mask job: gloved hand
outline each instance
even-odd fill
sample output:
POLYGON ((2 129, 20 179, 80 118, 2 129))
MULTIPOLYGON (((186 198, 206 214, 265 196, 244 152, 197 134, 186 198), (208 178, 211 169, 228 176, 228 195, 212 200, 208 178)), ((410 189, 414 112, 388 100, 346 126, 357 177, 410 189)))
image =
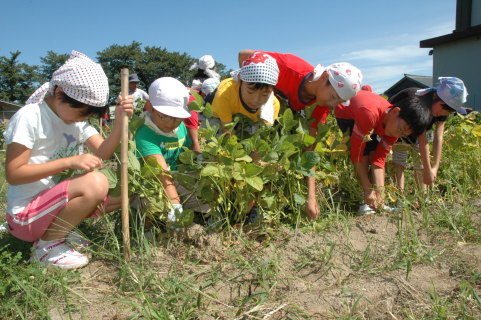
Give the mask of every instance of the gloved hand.
POLYGON ((172 206, 169 211, 167 217, 167 223, 175 223, 180 219, 177 219, 181 217, 183 211, 183 207, 182 204, 172 204, 172 206))
POLYGON ((198 162, 202 162, 204 161, 204 157, 203 157, 202 153, 198 153, 196 157, 196 161, 198 162))

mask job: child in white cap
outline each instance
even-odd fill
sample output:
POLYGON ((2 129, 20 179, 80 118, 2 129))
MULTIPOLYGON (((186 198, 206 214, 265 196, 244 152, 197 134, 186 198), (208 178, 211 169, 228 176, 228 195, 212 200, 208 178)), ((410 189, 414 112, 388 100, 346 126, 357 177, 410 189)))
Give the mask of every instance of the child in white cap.
MULTIPOLYGON (((25 241, 34 242, 31 261, 63 268, 78 268, 88 264, 88 258, 71 247, 72 242, 82 242, 72 230, 84 219, 114 210, 120 206, 120 198, 108 198, 108 179, 102 173, 92 170, 102 167, 102 159, 110 159, 120 141, 121 131, 120 123, 115 122, 110 136, 104 140, 94 127, 85 122, 91 116, 101 116, 106 114, 109 88, 107 78, 101 66, 79 52, 73 51, 70 58, 57 70, 53 73, 51 81, 41 86, 12 118, 4 134, 7 143, 6 178, 9 183, 7 211, 6 217, 11 234, 25 241), (54 176, 67 169, 84 170, 84 174, 59 182, 54 176), (82 154, 81 149, 84 142, 92 153, 82 154), (99 204, 103 210, 98 209, 99 204)), ((132 96, 125 99, 119 97, 116 110, 117 119, 121 119, 121 112, 133 113, 132 96)))
MULTIPOLYGON (((461 79, 454 77, 439 77, 437 86, 425 89, 413 88, 408 88, 401 91, 389 100, 393 103, 406 97, 419 96, 421 100, 430 106, 433 119, 427 130, 430 131, 435 124, 433 143, 433 160, 431 165, 429 147, 426 131, 418 137, 414 136, 404 139, 404 142, 410 145, 421 154, 420 160, 414 160, 415 177, 418 185, 425 189, 426 185, 430 185, 434 182, 440 165, 442 150, 443 135, 445 122, 450 114, 456 112, 463 115, 467 113, 463 106, 466 101, 468 93, 466 87, 461 79)), ((393 161, 396 167, 396 183, 400 190, 404 190, 404 171, 407 166, 408 150, 393 150, 393 161)))
POLYGON ((149 95, 149 100, 146 104, 147 113, 145 117, 145 123, 137 131, 135 135, 136 145, 139 157, 146 159, 154 159, 164 170, 167 174, 160 174, 159 178, 170 201, 170 208, 167 217, 167 223, 175 223, 178 216, 182 214, 183 210, 182 200, 172 175, 168 173, 176 170, 179 156, 183 151, 183 147, 191 147, 192 143, 187 132, 184 120, 191 116, 188 106, 189 96, 189 90, 179 81, 170 77, 164 77, 156 80, 151 84, 148 91, 149 95))
POLYGON ((232 77, 224 80, 218 85, 217 90, 213 98, 212 105, 213 116, 220 119, 222 127, 233 121, 233 116, 240 113, 255 122, 261 119, 269 124, 273 124, 278 115, 280 107, 280 103, 274 94, 274 88, 278 80, 279 74, 279 70, 276 60, 267 54, 263 53, 256 53, 244 61, 241 68, 231 73, 232 77))
POLYGON ((215 70, 215 62, 214 58, 210 55, 205 55, 201 57, 200 56, 199 60, 190 67, 189 70, 196 70, 196 72, 192 78, 190 79, 189 84, 192 88, 196 90, 200 89, 202 84, 206 79, 210 78, 214 78, 220 80, 220 76, 215 70))
MULTIPOLYGON (((326 67, 319 65, 315 67, 299 57, 289 54, 260 51, 273 57, 277 62, 280 71, 279 76, 279 81, 275 86, 276 96, 287 100, 290 108, 296 111, 304 110, 306 107, 316 103, 316 107, 311 115, 312 119, 307 119, 312 121, 309 131, 312 136, 317 136, 317 126, 319 122, 325 123, 330 108, 342 103, 347 105, 350 98, 354 96, 361 88, 362 75, 359 69, 349 63, 336 63, 326 67)), ((319 213, 317 202, 315 198, 315 177, 307 177, 308 193, 308 199, 306 209, 306 213, 310 219, 314 219, 318 217, 319 213)), ((239 65, 255 51, 251 50, 244 50, 239 53, 239 65)), ((308 149, 312 150, 316 147, 314 145, 308 149)))

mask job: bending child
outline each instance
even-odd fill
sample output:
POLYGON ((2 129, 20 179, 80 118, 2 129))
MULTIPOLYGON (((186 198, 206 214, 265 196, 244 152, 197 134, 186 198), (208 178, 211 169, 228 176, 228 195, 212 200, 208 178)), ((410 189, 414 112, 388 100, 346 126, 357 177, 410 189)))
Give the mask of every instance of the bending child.
POLYGON ((362 90, 352 98, 348 107, 341 105, 336 106, 335 111, 336 120, 342 132, 349 131, 351 136, 350 149, 350 156, 364 193, 364 202, 359 209, 359 215, 372 214, 376 208, 383 207, 383 192, 385 176, 385 160, 397 138, 405 137, 412 134, 418 136, 424 131, 431 121, 430 109, 417 97, 403 99, 392 105, 384 98, 374 93, 362 90), (372 177, 369 176, 369 166, 371 166, 372 177))
POLYGON ((106 114, 109 88, 107 78, 101 66, 79 52, 73 51, 70 58, 57 70, 53 73, 51 81, 41 86, 29 99, 26 106, 22 107, 12 118, 4 135, 7 141, 6 166, 6 176, 10 186, 8 191, 7 220, 12 235, 25 241, 34 242, 31 261, 46 265, 52 265, 62 268, 78 268, 88 264, 88 257, 72 248, 70 243, 80 239, 71 231, 84 219, 117 209, 120 205, 120 198, 111 198, 107 196, 109 186, 107 178, 101 173, 93 170, 102 166, 102 159, 109 159, 113 154, 120 141, 121 131, 120 121, 122 112, 127 112, 130 116, 133 111, 133 100, 131 96, 125 99, 119 97, 116 110, 116 121, 109 137, 104 140, 98 132, 85 121, 92 116, 100 117, 106 114), (55 175, 67 169, 84 170, 85 173, 60 182, 56 180, 55 175), (80 154, 81 145, 85 143, 92 153, 80 154))
MULTIPOLYGON (((321 65, 313 66, 306 61, 294 55, 281 53, 258 51, 262 54, 267 54, 276 59, 279 69, 279 80, 275 87, 276 94, 279 98, 287 100, 289 107, 295 111, 300 111, 311 105, 316 104, 315 108, 311 115, 307 120, 311 122, 309 133, 312 136, 317 136, 317 127, 320 121, 324 125, 330 109, 338 104, 343 103, 347 106, 349 100, 361 89, 362 75, 359 69, 349 63, 336 63, 326 67, 321 65)), ((319 215, 319 210, 315 195, 316 184, 315 177, 306 177, 308 192, 308 196, 306 208, 306 213, 310 219, 316 219, 319 215)), ((239 65, 256 51, 251 50, 244 50, 239 53, 239 65)), ((316 145, 314 144, 307 149, 311 151, 315 149, 316 145)))
MULTIPOLYGON (((431 185, 435 180, 440 165, 445 121, 450 114, 457 112, 463 115, 467 113, 463 106, 466 101, 467 90, 462 80, 455 77, 438 77, 439 84, 436 87, 424 89, 416 88, 408 88, 401 91, 390 99, 390 103, 395 103, 400 100, 409 97, 419 96, 424 103, 429 106, 433 117, 432 121, 428 127, 428 132, 435 125, 433 141, 433 160, 431 165, 429 147, 426 131, 418 137, 412 135, 407 138, 402 140, 412 146, 414 150, 421 153, 421 161, 414 160, 415 178, 419 186, 425 189, 427 185, 431 185)), ((404 190, 404 171, 407 165, 408 150, 393 150, 393 161, 396 167, 396 184, 401 191, 404 190)))
MULTIPOLYGON (((179 156, 183 151, 183 147, 190 147, 192 143, 188 135, 186 127, 183 121, 191 116, 190 112, 188 109, 189 92, 185 86, 179 81, 170 77, 164 77, 156 80, 149 86, 149 100, 146 104, 147 113, 145 117, 145 123, 137 131, 135 135, 136 145, 139 157, 146 159, 152 158, 162 167, 165 173, 158 175, 169 201, 169 210, 167 214, 167 224, 175 224, 182 215, 184 207, 182 204, 181 194, 186 190, 180 190, 181 186, 176 184, 170 172, 175 171, 177 167, 179 156)), ((192 196, 188 205, 192 207, 196 206, 196 211, 203 212, 207 212, 209 208, 199 202, 192 196)))
POLYGON ((233 121, 233 116, 237 114, 242 114, 254 122, 261 120, 268 124, 273 124, 279 113, 280 104, 278 100, 274 95, 274 87, 278 81, 279 71, 276 60, 267 54, 261 53, 257 53, 244 61, 241 68, 231 73, 232 77, 222 81, 218 86, 212 101, 212 109, 214 117, 219 118, 221 123, 221 127, 224 129, 226 124, 233 121))

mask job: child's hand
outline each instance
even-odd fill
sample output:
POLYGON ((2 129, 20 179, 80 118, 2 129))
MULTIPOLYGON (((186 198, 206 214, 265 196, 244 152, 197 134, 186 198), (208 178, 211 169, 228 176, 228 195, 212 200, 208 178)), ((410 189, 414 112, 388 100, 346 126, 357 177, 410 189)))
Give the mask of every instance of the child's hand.
POLYGON ((100 168, 102 167, 102 163, 101 159, 92 154, 88 153, 84 154, 67 158, 69 161, 68 165, 69 169, 80 170, 90 171, 96 168, 100 168))
POLYGON ((369 190, 364 192, 364 200, 365 202, 370 208, 375 209, 381 206, 383 202, 381 192, 374 190, 369 190))
POLYGON ((129 117, 131 117, 133 113, 134 107, 133 95, 127 95, 125 99, 121 96, 119 95, 117 100, 115 114, 115 119, 121 119, 122 113, 125 112, 127 113, 129 117))

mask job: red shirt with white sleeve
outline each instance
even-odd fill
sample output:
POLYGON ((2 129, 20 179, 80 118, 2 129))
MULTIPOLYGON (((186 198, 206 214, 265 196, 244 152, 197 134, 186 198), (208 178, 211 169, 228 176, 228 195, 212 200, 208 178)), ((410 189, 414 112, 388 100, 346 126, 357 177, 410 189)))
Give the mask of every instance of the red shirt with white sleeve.
POLYGON ((382 124, 386 110, 393 107, 386 99, 374 93, 361 90, 354 97, 350 99, 350 106, 339 105, 335 107, 334 113, 336 118, 349 119, 354 120, 354 126, 351 136, 351 142, 350 157, 353 162, 361 162, 366 142, 363 140, 373 134, 377 134, 380 140, 377 146, 373 157, 371 163, 379 167, 384 168, 386 158, 392 148, 393 144, 397 141, 397 137, 386 136, 382 124))
MULTIPOLYGON (((304 60, 294 55, 271 52, 261 51, 271 56, 276 59, 280 71, 277 85, 275 86, 276 94, 283 98, 288 99, 291 109, 298 111, 302 110, 316 102, 315 99, 310 101, 302 101, 300 96, 301 92, 301 85, 309 78, 315 67, 304 60)), ((320 120, 324 124, 330 109, 331 108, 327 106, 321 107, 318 104, 312 114, 312 116, 315 120, 311 127, 316 127, 320 120)))

